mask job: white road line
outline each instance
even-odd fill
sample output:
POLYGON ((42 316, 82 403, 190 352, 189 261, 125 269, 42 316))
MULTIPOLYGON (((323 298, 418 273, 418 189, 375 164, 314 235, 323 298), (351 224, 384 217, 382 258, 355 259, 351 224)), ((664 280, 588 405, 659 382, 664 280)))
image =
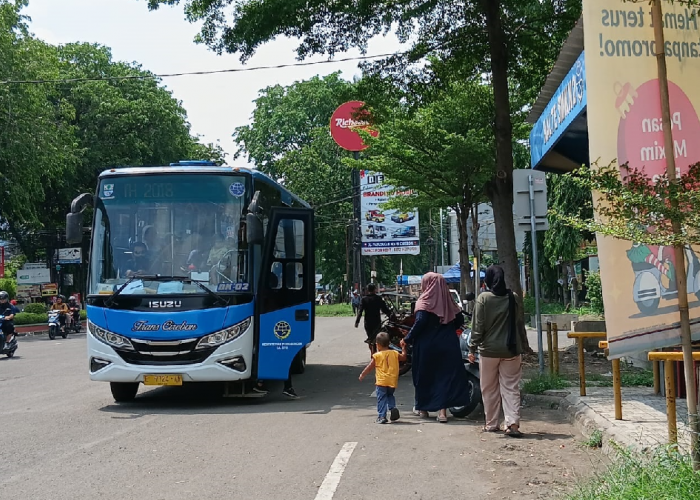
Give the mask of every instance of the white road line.
POLYGON ((346 442, 341 449, 336 457, 322 483, 314 500, 332 500, 335 492, 338 486, 343 473, 358 442, 346 442))

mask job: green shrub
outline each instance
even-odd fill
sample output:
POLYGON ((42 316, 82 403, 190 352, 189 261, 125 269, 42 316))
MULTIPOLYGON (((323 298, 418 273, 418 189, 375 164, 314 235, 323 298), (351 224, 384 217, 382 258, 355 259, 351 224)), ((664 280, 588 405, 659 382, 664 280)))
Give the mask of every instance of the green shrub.
POLYGON ((583 444, 588 447, 593 448, 601 448, 603 443, 603 433, 597 429, 593 431, 589 437, 583 444))
POLYGON ((42 303, 31 303, 24 306, 23 311, 24 313, 43 314, 47 312, 46 306, 42 303))
POLYGON ((531 394, 541 394, 547 390, 555 390, 568 388, 570 386, 567 380, 560 376, 547 374, 539 374, 534 377, 523 384, 523 392, 531 394))
POLYGON ((87 318, 87 314, 86 310, 82 309, 80 311, 80 318, 81 320, 85 320, 87 318))
POLYGON ((597 314, 604 315, 604 308, 602 292, 602 286, 599 272, 588 272, 587 270, 586 275, 585 285, 587 289, 587 297, 591 305, 591 309, 597 314))
POLYGON ((617 457, 607 469, 578 488, 576 492, 567 496, 567 500, 631 500, 654 499, 664 500, 679 499, 700 499, 700 474, 693 471, 690 457, 682 454, 672 448, 660 448, 650 456, 637 455, 629 451, 617 447, 617 457))
POLYGON ((26 312, 16 314, 14 321, 15 325, 23 325, 38 324, 47 323, 48 319, 47 314, 30 313, 26 312))
POLYGON ((0 290, 8 292, 10 299, 14 299, 16 295, 16 283, 14 279, 8 278, 0 278, 0 290))

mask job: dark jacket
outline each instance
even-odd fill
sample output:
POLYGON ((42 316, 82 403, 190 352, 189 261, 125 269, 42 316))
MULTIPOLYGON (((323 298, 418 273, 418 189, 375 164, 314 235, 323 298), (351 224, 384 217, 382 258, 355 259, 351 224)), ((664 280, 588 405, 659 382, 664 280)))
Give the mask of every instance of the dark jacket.
POLYGON ((357 315, 355 324, 358 325, 364 312, 364 322, 365 328, 375 328, 381 326, 381 312, 384 312, 387 316, 391 316, 391 312, 382 298, 375 294, 370 294, 362 298, 357 315))

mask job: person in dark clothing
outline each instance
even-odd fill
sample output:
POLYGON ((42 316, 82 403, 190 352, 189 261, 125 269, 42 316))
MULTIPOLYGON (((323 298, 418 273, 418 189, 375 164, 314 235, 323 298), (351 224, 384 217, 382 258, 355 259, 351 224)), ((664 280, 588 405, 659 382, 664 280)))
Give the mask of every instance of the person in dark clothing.
POLYGON ((4 319, 2 323, 2 328, 0 332, 0 347, 4 347, 5 343, 10 343, 14 335, 14 317, 18 310, 15 306, 10 303, 8 293, 4 291, 0 291, 0 314, 4 319))
POLYGON ((415 390, 415 413, 427 418, 430 412, 438 412, 437 420, 442 423, 447 422, 446 408, 464 405, 469 398, 467 378, 456 330, 463 324, 464 318, 461 309, 452 299, 444 277, 436 273, 427 273, 421 281, 422 293, 416 305, 415 322, 411 330, 400 344, 412 344, 412 373, 415 390))
POLYGON ((364 326, 367 337, 366 341, 369 345, 370 353, 372 356, 376 350, 375 341, 376 336, 379 331, 382 322, 381 317, 382 312, 388 316, 392 316, 392 313, 382 298, 376 294, 376 284, 369 284, 367 287, 367 295, 362 298, 356 317, 355 328, 358 328, 361 318, 364 312, 364 326))

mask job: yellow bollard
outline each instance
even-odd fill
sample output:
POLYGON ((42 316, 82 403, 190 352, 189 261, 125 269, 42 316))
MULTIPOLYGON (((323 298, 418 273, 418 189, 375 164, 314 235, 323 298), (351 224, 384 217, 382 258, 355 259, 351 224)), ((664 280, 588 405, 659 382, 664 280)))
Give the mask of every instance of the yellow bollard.
POLYGON ((553 363, 552 340, 552 326, 551 322, 547 322, 547 333, 546 331, 547 339, 547 347, 548 357, 549 371, 550 375, 554 373, 553 363))
POLYGON ((670 360, 665 360, 665 381, 666 400, 667 414, 668 434, 669 444, 676 444, 677 440, 676 402, 675 391, 674 366, 674 362, 670 360))
POLYGON ((661 391, 660 382, 660 361, 652 361, 654 392, 655 395, 659 395, 661 391))
POLYGON ((586 396, 585 366, 584 349, 583 338, 579 337, 577 338, 578 356, 579 371, 580 383, 580 396, 586 396))
POLYGON ((560 372, 559 367, 559 358, 558 335, 558 326, 555 322, 553 325, 553 331, 552 335, 553 341, 554 365, 554 373, 558 376, 560 372))
POLYGON ((614 396, 615 420, 622 420, 622 409, 621 386, 621 366, 620 359, 613 359, 612 362, 613 386, 614 396))

